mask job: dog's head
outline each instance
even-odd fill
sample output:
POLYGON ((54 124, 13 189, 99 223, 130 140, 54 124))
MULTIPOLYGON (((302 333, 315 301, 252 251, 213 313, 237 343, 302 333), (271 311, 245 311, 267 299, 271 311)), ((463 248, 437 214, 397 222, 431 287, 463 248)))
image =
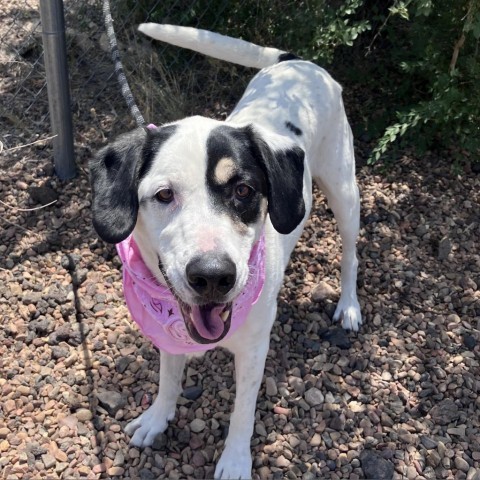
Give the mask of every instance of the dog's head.
POLYGON ((100 237, 109 243, 117 243, 125 239, 132 231, 146 264, 159 281, 169 285, 179 302, 188 331, 194 340, 201 343, 215 343, 226 335, 230 325, 232 304, 245 286, 249 275, 248 261, 253 246, 260 236, 267 214, 274 228, 283 235, 292 232, 304 217, 303 189, 304 151, 281 136, 273 142, 252 126, 237 127, 201 117, 192 117, 158 128, 141 128, 122 136, 101 150, 90 164, 91 183, 93 192, 93 223, 100 237))

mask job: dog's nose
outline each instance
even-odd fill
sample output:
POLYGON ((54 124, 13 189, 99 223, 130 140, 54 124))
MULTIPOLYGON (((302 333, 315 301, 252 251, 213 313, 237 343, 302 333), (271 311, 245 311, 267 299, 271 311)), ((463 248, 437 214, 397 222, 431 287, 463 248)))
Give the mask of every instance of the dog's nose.
POLYGON ((202 255, 194 258, 187 264, 186 269, 187 280, 191 288, 204 297, 214 301, 220 296, 227 294, 234 286, 236 279, 236 267, 232 260, 225 254, 221 255, 214 253, 202 255))

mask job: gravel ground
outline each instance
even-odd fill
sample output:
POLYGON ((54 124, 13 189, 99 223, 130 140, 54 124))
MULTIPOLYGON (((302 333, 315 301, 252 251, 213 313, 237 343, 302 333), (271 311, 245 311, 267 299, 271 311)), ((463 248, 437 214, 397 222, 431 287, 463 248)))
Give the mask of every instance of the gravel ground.
MULTIPOLYGON (((480 479, 479 393, 480 291, 479 221, 480 175, 473 173, 452 174, 450 163, 430 154, 419 160, 407 157, 386 171, 370 167, 360 167, 358 177, 363 199, 359 254, 360 260, 359 295, 366 323, 358 334, 346 333, 330 321, 338 295, 340 245, 332 215, 318 192, 312 216, 292 258, 279 299, 279 313, 272 334, 264 381, 258 400, 255 431, 252 443, 255 478, 396 479, 480 479)), ((122 296, 119 262, 112 247, 98 240, 91 226, 89 189, 85 169, 89 149, 79 150, 80 175, 67 184, 51 178, 50 149, 38 144, 2 155, 0 220, 2 224, 0 247, 0 470, 7 479, 67 478, 198 479, 211 478, 224 441, 235 392, 232 357, 220 348, 190 362, 175 419, 150 449, 130 448, 122 427, 150 405, 157 389, 158 354, 130 321, 122 296), (57 200, 51 207, 27 212, 18 208, 33 208, 57 200)))
MULTIPOLYGON (((279 299, 279 315, 273 329, 264 382, 258 398, 255 432, 252 442, 255 479, 480 479, 479 357, 480 353, 480 176, 477 167, 452 174, 450 151, 440 155, 429 153, 419 160, 410 154, 387 169, 362 166, 357 173, 362 195, 362 227, 359 243, 359 296, 366 322, 358 334, 346 333, 330 321, 339 293, 339 240, 332 214, 319 192, 307 229, 294 252, 279 299)), ((90 195, 85 167, 92 151, 106 140, 102 134, 114 128, 126 107, 94 96, 81 76, 90 74, 80 68, 71 74, 82 90, 75 90, 75 137, 79 176, 67 184, 52 177, 51 146, 45 143, 3 152, 0 162, 0 477, 10 480, 49 478, 210 479, 224 442, 235 392, 232 355, 219 349, 190 362, 175 419, 150 449, 130 448, 122 427, 150 405, 157 389, 158 353, 131 323, 121 294, 120 264, 113 248, 100 241, 91 227, 90 195), (84 100, 95 97, 95 106, 84 100), (54 201, 48 208, 35 209, 54 201)), ((44 133, 43 122, 26 123, 31 134, 44 133)), ((363 159, 366 145, 357 144, 358 158, 363 159)), ((352 95, 349 108, 354 111, 359 97, 352 95)), ((10 133, 0 118, 3 139, 10 133)), ((213 113, 221 116, 224 110, 220 105, 213 113)))

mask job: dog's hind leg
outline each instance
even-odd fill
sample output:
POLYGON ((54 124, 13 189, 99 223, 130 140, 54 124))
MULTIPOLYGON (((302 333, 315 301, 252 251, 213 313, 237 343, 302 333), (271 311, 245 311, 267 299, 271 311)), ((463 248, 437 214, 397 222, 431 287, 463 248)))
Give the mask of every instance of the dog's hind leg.
POLYGON ((341 295, 334 316, 334 320, 341 320, 343 328, 357 331, 362 323, 360 307, 357 297, 357 276, 358 262, 356 252, 356 244, 359 231, 360 204, 359 193, 355 178, 355 167, 352 134, 342 107, 338 126, 324 141, 322 152, 323 161, 319 165, 315 165, 312 172, 315 180, 327 198, 328 203, 333 212, 338 225, 342 246, 341 275, 341 295))
POLYGON ((174 418, 177 398, 181 391, 181 381, 186 359, 186 355, 174 355, 164 352, 160 352, 160 377, 158 394, 153 404, 142 414, 127 425, 125 432, 132 437, 130 443, 136 446, 142 447, 151 446, 156 436, 160 433, 164 432, 167 427, 169 421, 174 418))

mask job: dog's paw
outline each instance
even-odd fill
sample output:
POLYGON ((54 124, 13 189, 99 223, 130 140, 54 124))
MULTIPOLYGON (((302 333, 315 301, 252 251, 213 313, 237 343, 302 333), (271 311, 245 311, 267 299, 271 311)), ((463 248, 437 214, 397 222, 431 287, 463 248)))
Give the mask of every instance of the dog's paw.
POLYGON ((152 445, 156 436, 166 430, 168 422, 174 418, 174 411, 167 414, 153 404, 150 408, 138 417, 130 422, 125 428, 125 432, 132 437, 129 444, 139 447, 146 447, 152 445))
POLYGON ((215 480, 222 480, 233 479, 237 480, 252 479, 252 462, 250 448, 248 447, 244 449, 230 449, 226 447, 216 467, 214 477, 215 480))
POLYGON ((341 320, 343 328, 349 330, 358 331, 362 321, 360 306, 356 298, 355 300, 350 299, 346 300, 341 298, 337 306, 333 319, 337 321, 341 320))

